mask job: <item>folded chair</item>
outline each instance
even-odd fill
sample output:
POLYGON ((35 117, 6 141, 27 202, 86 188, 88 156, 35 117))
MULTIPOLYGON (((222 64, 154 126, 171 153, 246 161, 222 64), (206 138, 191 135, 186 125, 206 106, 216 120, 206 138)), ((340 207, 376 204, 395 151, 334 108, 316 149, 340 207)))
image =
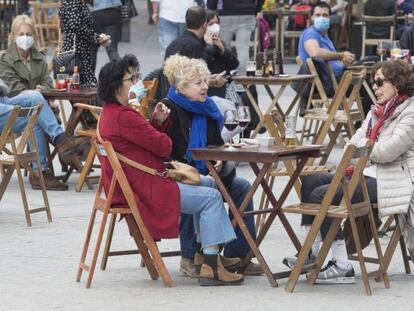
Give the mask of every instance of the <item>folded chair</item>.
POLYGON ((33 128, 37 121, 42 107, 40 105, 30 108, 22 108, 15 105, 0 135, 0 167, 2 172, 1 176, 0 191, 0 201, 3 196, 8 186, 14 171, 16 171, 26 219, 27 227, 32 225, 30 214, 46 211, 48 221, 51 222, 52 218, 40 162, 38 155, 35 137, 33 132, 33 128), (38 176, 40 182, 43 201, 43 207, 30 209, 28 203, 21 169, 25 169, 38 176), (28 122, 20 138, 19 142, 16 141, 16 136, 13 132, 13 126, 18 118, 28 118, 28 122), (30 151, 25 151, 29 138, 32 142, 32 147, 30 151), (38 168, 38 172, 35 172, 31 166, 35 162, 38 168))
POLYGON ((361 59, 365 58, 366 52, 366 46, 376 46, 379 41, 383 41, 391 43, 394 39, 395 35, 396 23, 395 15, 383 16, 375 16, 361 15, 362 29, 362 44, 361 59), (367 38, 367 27, 375 27, 375 23, 377 25, 389 25, 389 36, 384 38, 367 38))
MULTIPOLYGON (((266 126, 270 135, 275 138, 275 143, 278 145, 283 145, 284 143, 285 128, 283 122, 282 116, 277 112, 275 111, 271 114, 266 114, 264 118, 266 126)), ((288 161, 284 161, 284 167, 278 168, 277 164, 272 167, 266 175, 265 179, 271 189, 273 188, 276 177, 288 176, 292 176, 296 167, 295 161, 288 161)), ((301 177, 318 172, 329 172, 330 168, 326 166, 318 166, 310 165, 304 167, 300 174, 301 177)), ((259 209, 268 209, 269 201, 265 193, 263 191, 260 202, 259 209)), ((256 231, 259 231, 261 225, 265 220, 265 214, 258 214, 256 220, 256 231)), ((294 188, 298 197, 301 198, 301 182, 300 178, 295 181, 294 188)))
POLYGON ((371 288, 369 282, 369 277, 377 277, 383 281, 385 287, 389 289, 389 282, 384 259, 378 237, 373 214, 363 173, 363 170, 368 160, 374 144, 372 141, 367 141, 366 146, 361 148, 351 145, 347 146, 324 198, 321 204, 301 203, 284 207, 282 212, 316 216, 315 217, 307 237, 299 253, 297 261, 290 275, 286 288, 287 292, 292 292, 303 269, 306 258, 311 250, 312 246, 324 220, 328 217, 333 218, 332 223, 314 263, 305 269, 309 271, 308 278, 308 284, 314 284, 320 270, 343 220, 349 219, 352 234, 357 252, 357 257, 359 262, 366 294, 371 296, 371 288), (365 265, 366 259, 363 254, 357 226, 358 219, 364 216, 368 217, 377 255, 378 269, 368 273, 365 265), (359 203, 352 204, 351 199, 359 182, 361 185, 364 201, 359 203), (353 159, 358 159, 356 163, 354 173, 349 181, 346 180, 345 171, 353 159), (343 188, 343 198, 338 206, 332 205, 332 201, 339 186, 343 188))
MULTIPOLYGON (((77 192, 81 191, 84 184, 86 183, 89 189, 92 190, 93 188, 93 181, 99 179, 99 176, 89 176, 91 171, 93 167, 99 168, 99 166, 94 166, 94 162, 96 153, 94 148, 90 148, 86 159, 80 171, 80 175, 76 183, 75 188, 77 192)), ((102 108, 97 106, 90 105, 79 103, 77 103, 73 106, 82 113, 83 110, 89 111, 96 121, 98 121, 102 108)), ((75 135, 85 137, 92 139, 96 137, 96 129, 78 129, 75 131, 75 135)))
POLYGON ((137 201, 134 193, 129 184, 121 165, 120 161, 113 148, 111 142, 96 143, 93 139, 92 144, 94 149, 100 160, 106 158, 110 164, 114 172, 108 192, 104 197, 103 192, 102 178, 97 190, 88 226, 85 240, 76 279, 79 283, 83 270, 88 273, 86 288, 90 287, 93 277, 107 220, 109 214, 114 215, 124 215, 129 228, 140 253, 143 261, 152 279, 155 280, 161 277, 166 287, 172 287, 172 280, 156 244, 149 232, 140 214, 137 201), (98 211, 103 212, 98 235, 90 264, 85 263, 96 217, 98 211), (112 206, 112 198, 116 187, 120 188, 124 195, 128 204, 124 206, 112 206))

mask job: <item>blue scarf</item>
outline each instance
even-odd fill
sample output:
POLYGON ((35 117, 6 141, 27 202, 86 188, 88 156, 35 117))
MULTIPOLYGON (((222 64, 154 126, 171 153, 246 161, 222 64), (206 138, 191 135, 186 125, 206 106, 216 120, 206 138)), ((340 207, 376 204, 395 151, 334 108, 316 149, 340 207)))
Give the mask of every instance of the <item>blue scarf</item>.
POLYGON ((205 175, 209 172, 203 160, 193 160, 192 152, 188 149, 195 148, 202 148, 206 147, 207 133, 207 116, 217 121, 221 132, 223 124, 223 118, 219 110, 213 100, 208 96, 204 102, 195 102, 188 99, 183 95, 177 91, 174 87, 170 87, 167 96, 168 98, 181 108, 185 110, 193 113, 192 124, 186 155, 185 155, 188 160, 190 165, 195 166, 200 173, 205 175))

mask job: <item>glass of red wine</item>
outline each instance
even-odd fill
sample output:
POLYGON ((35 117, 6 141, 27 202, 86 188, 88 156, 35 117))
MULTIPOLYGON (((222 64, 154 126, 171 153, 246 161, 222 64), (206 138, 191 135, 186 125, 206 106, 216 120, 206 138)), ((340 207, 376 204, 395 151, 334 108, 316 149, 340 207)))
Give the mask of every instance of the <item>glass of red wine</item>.
POLYGON ((243 142, 244 136, 244 130, 251 121, 251 117, 250 110, 248 106, 239 106, 237 109, 237 113, 238 123, 239 125, 242 129, 241 136, 241 140, 239 141, 243 142))
POLYGON ((230 143, 228 149, 229 150, 238 150, 232 146, 233 140, 232 142, 233 133, 234 129, 239 125, 238 118, 237 110, 235 109, 229 109, 224 112, 224 124, 225 128, 231 132, 230 143))

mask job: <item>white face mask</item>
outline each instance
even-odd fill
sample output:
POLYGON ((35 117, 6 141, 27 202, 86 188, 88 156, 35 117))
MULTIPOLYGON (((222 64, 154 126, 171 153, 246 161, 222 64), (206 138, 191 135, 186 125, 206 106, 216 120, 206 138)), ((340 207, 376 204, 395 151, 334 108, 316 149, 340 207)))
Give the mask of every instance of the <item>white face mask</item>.
POLYGON ((25 51, 29 50, 33 45, 34 44, 34 40, 32 36, 22 35, 21 36, 17 36, 15 41, 17 46, 20 48, 25 51))
POLYGON ((220 31, 220 25, 216 23, 215 23, 211 25, 210 24, 207 28, 207 31, 212 33, 216 35, 218 35, 220 31))

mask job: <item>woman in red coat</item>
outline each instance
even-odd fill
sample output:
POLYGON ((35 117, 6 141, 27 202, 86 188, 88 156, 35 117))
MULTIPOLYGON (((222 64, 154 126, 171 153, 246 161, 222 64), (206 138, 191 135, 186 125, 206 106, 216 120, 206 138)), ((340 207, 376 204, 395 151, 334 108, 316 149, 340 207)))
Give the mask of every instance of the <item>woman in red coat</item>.
MULTIPOLYGON (((243 282, 243 275, 228 272, 223 265, 219 253, 222 245, 236 239, 234 231, 224 207, 221 195, 217 190, 211 187, 190 185, 179 183, 171 179, 152 175, 122 163, 123 169, 130 184, 136 196, 140 213, 152 236, 156 239, 177 237, 179 229, 179 212, 193 215, 198 241, 202 244, 204 263, 200 269, 200 285, 237 285, 243 282)), ((146 121, 138 112, 129 106, 129 92, 135 92, 139 101, 142 88, 142 82, 140 78, 138 60, 132 55, 127 55, 119 60, 114 60, 104 66, 99 75, 99 84, 98 93, 104 104, 100 120, 100 133, 103 139, 111 142, 116 152, 144 165, 155 169, 161 172, 165 170, 164 162, 170 155, 172 147, 172 140, 164 133, 169 125, 168 117, 170 110, 163 104, 158 104, 155 108, 151 124, 146 121)), ((113 172, 109 163, 104 160, 102 164, 102 177, 105 190, 109 188, 113 172)), ((113 204, 126 204, 126 200, 119 188, 114 191, 113 204)))

